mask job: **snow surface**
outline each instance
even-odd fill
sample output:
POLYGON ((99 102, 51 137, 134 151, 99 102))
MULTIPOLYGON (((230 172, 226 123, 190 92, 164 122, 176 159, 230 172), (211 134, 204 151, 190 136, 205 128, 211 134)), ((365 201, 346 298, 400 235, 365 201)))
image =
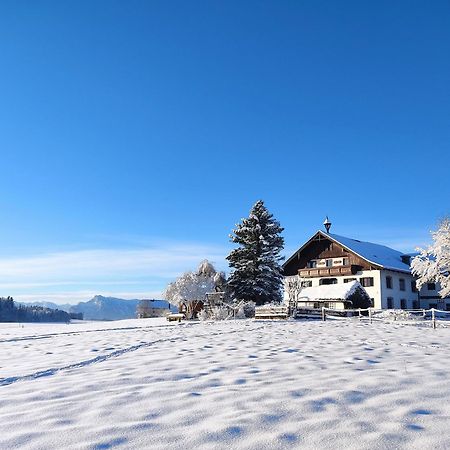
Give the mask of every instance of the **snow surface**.
POLYGON ((347 299, 358 287, 362 287, 358 281, 352 281, 352 282, 340 284, 334 284, 317 286, 302 288, 302 289, 299 295, 298 300, 302 299, 307 298, 312 301, 316 300, 325 299, 347 299))
POLYGON ((162 318, 101 323, 51 324, 0 324, 0 449, 83 449, 132 448, 173 449, 282 449, 287 448, 318 449, 354 448, 361 449, 446 449, 450 440, 450 368, 448 361, 450 330, 446 328, 435 329, 378 322, 371 325, 352 320, 326 321, 236 321, 169 324, 162 318))

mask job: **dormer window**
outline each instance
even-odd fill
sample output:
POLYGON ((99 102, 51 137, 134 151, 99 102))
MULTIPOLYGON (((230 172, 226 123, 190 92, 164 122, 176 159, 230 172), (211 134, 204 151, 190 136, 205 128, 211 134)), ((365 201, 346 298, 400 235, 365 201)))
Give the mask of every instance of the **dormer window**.
POLYGON ((316 268, 317 266, 317 261, 315 260, 310 260, 312 261, 308 261, 307 266, 309 268, 316 268))
POLYGON ((409 255, 402 255, 401 258, 403 263, 408 265, 408 267, 411 263, 411 256, 409 255))

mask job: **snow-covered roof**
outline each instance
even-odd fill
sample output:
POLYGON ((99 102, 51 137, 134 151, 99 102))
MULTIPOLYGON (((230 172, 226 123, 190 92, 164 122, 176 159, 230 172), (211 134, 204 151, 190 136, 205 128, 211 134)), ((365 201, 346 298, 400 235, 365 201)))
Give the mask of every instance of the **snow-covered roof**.
POLYGON ((404 253, 398 251, 383 245, 366 242, 361 241, 333 234, 328 234, 321 232, 324 236, 328 236, 333 240, 365 259, 369 262, 387 269, 397 270, 405 272, 410 272, 410 266, 402 261, 402 257, 404 253))
POLYGON ((338 284, 323 285, 319 286, 303 288, 299 296, 299 301, 306 298, 310 301, 321 300, 335 300, 339 299, 344 300, 348 299, 348 297, 352 295, 357 288, 362 286, 358 281, 353 281, 353 282, 338 284))
POLYGON ((356 254, 370 263, 382 268, 410 273, 411 271, 409 264, 404 263, 401 256, 411 256, 411 254, 406 255, 403 253, 383 245, 358 240, 334 234, 329 234, 320 230, 314 234, 302 247, 289 258, 287 260, 283 265, 285 267, 295 258, 296 258, 299 252, 305 248, 310 241, 319 234, 324 237, 336 242, 344 247, 348 250, 356 254))

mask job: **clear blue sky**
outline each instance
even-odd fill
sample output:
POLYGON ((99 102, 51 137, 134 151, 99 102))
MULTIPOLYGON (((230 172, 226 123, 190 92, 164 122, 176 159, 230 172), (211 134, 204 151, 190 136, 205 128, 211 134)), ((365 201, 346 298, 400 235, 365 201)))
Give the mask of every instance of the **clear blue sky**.
POLYGON ((450 125, 450 5, 449 1, 234 1, 104 1, 4 1, 0 3, 0 148, 1 154, 0 295, 14 295, 20 299, 49 298, 73 301, 97 293, 156 296, 173 275, 194 265, 204 254, 225 269, 223 257, 230 248, 228 233, 258 198, 262 198, 285 228, 287 254, 320 227, 326 213, 331 217, 334 233, 388 244, 407 251, 427 241, 428 232, 449 209, 450 125))

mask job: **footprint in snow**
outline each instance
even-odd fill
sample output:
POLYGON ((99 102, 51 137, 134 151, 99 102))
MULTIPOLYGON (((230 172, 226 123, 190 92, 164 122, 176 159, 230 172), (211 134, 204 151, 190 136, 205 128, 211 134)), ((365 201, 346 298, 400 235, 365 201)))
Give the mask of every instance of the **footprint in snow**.
POLYGON ((123 444, 127 442, 127 439, 123 438, 117 438, 110 441, 102 443, 97 444, 93 447, 94 449, 95 450, 99 450, 110 449, 116 446, 123 444))
POLYGON ((290 443, 294 443, 297 442, 299 438, 296 434, 292 433, 283 433, 278 436, 278 438, 281 442, 282 441, 290 443))
POLYGON ((406 425, 406 428, 413 431, 421 431, 425 428, 419 425, 413 424, 410 424, 406 425))
POLYGON ((425 409, 415 409, 410 412, 410 414, 415 415, 431 415, 432 413, 432 411, 425 409))

